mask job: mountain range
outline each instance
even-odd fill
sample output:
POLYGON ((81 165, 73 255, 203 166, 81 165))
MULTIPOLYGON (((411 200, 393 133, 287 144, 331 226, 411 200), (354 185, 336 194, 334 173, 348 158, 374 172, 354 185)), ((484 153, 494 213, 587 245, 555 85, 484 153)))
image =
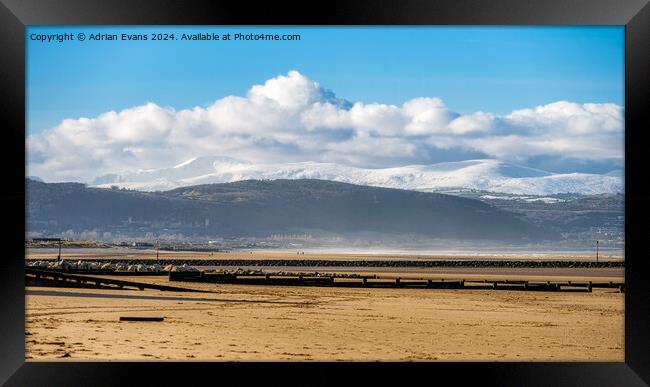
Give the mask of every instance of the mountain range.
POLYGON ((204 156, 191 159, 169 168, 143 170, 104 175, 95 179, 90 185, 101 188, 117 187, 144 191, 163 191, 177 188, 204 184, 225 183, 247 180, 306 179, 326 180, 361 185, 429 192, 456 190, 484 191, 524 195, 549 195, 565 193, 584 194, 612 194, 624 192, 623 174, 621 170, 613 171, 607 174, 567 173, 561 174, 517 165, 491 159, 486 159, 439 163, 430 165, 412 165, 389 168, 361 168, 330 163, 304 162, 277 164, 256 164, 226 157, 204 156))
MULTIPOLYGON (((560 238, 559 233, 536 225, 518 214, 502 210, 478 200, 436 193, 356 185, 345 183, 312 179, 246 180, 229 183, 199 185, 179 188, 162 192, 148 192, 90 187, 79 183, 45 183, 26 178, 28 231, 54 233, 70 230, 95 230, 124 235, 146 233, 178 233, 186 235, 265 236, 280 233, 309 233, 315 235, 371 235, 378 236, 412 235, 441 238, 527 242, 560 238)), ((180 167, 196 167, 197 163, 191 162, 180 167)))

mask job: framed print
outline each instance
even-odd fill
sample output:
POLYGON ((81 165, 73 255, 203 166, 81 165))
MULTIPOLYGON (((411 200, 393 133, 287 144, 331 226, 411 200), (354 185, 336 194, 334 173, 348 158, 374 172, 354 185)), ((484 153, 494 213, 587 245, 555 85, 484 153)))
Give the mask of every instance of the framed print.
POLYGON ((229 3, 61 1, 54 5, 2 0, 1 13, 3 113, 10 152, 2 152, 8 176, 3 189, 11 251, 3 262, 2 379, 8 385, 177 383, 232 372, 258 382, 297 371, 296 382, 319 375, 335 376, 348 371, 370 382, 391 374, 409 379, 432 375, 497 385, 643 385, 648 382, 648 292, 642 248, 647 201, 644 130, 648 99, 647 44, 649 11, 646 2, 523 2, 507 1, 332 3, 309 10, 270 2, 258 8, 229 3))

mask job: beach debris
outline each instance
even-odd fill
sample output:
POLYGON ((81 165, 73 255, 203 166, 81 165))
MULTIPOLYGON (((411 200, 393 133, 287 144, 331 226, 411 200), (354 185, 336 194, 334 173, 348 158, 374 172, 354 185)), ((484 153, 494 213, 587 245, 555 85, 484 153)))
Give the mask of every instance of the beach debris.
POLYGON ((200 271, 196 268, 192 266, 186 265, 188 264, 184 264, 179 266, 174 266, 171 271, 174 272, 197 272, 200 271))
MULTIPOLYGON (((164 267, 157 263, 151 264, 129 264, 120 262, 116 263, 79 260, 76 262, 70 262, 65 260, 61 261, 47 261, 37 260, 35 261, 27 261, 25 265, 26 267, 38 269, 64 270, 68 271, 72 270, 91 271, 109 271, 148 272, 156 272, 171 271, 174 265, 170 264, 164 267)), ((180 266, 187 271, 194 271, 191 269, 186 269, 191 266, 185 264, 180 266)))
POLYGON ((127 271, 129 265, 121 263, 118 263, 115 268, 116 271, 127 271))
POLYGON ((163 321, 165 317, 154 317, 134 316, 121 316, 119 320, 122 321, 140 321, 149 322, 151 321, 156 322, 163 321))
POLYGON ((225 269, 219 270, 213 269, 208 272, 220 274, 235 275, 265 275, 266 273, 262 270, 261 269, 255 270, 238 268, 234 270, 229 270, 225 269))
POLYGON ((105 263, 99 268, 102 270, 115 270, 117 267, 117 265, 110 263, 105 263))
POLYGON ((46 261, 37 260, 37 261, 28 262, 27 265, 28 267, 39 268, 45 268, 43 269, 49 268, 51 263, 46 261))
POLYGON ((47 268, 50 269, 63 270, 67 271, 71 270, 75 268, 74 264, 64 260, 63 261, 51 262, 48 266, 47 268))

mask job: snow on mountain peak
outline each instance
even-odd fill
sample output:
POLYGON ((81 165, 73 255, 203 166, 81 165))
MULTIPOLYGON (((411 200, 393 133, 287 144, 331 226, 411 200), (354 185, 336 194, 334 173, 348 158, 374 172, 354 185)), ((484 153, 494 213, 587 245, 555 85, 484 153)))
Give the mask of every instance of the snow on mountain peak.
POLYGON ((187 160, 171 168, 106 175, 96 179, 94 184, 99 187, 108 187, 112 185, 146 191, 165 190, 185 186, 215 183, 224 183, 250 179, 319 179, 374 186, 432 192, 446 190, 475 190, 525 195, 549 195, 563 193, 594 194, 623 192, 623 180, 618 176, 577 173, 567 174, 556 174, 541 170, 507 163, 492 159, 470 160, 424 165, 412 165, 388 168, 360 168, 329 163, 309 162, 301 162, 278 164, 254 164, 226 157, 204 156, 187 160))
POLYGON ((181 163, 173 167, 175 169, 177 169, 183 167, 192 163, 196 161, 198 158, 195 157, 181 163))

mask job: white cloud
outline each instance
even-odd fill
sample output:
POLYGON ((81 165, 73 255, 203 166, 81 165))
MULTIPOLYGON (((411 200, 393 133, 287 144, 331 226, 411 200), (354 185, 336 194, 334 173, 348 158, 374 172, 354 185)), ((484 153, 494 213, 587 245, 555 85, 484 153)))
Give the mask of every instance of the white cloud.
POLYGON ((415 98, 403 104, 403 111, 409 118, 409 122, 404 128, 407 133, 417 135, 424 135, 447 132, 449 123, 459 115, 449 111, 441 99, 437 98, 415 98))
POLYGON ((323 96, 323 92, 318 83, 312 81, 296 71, 290 71, 287 76, 279 76, 266 81, 264 85, 256 85, 252 87, 248 93, 248 98, 255 104, 262 105, 272 101, 282 108, 293 111, 305 108, 312 104, 321 100, 323 96))
POLYGON ((590 103, 580 104, 564 101, 552 103, 531 109, 515 110, 505 118, 514 126, 544 133, 554 133, 570 135, 589 135, 601 133, 611 133, 618 134, 622 132, 623 124, 623 108, 613 103, 597 104, 590 103))
POLYGON ((458 117, 449 123, 447 127, 450 133, 458 135, 463 135, 471 133, 486 133, 494 130, 496 123, 496 117, 488 113, 478 112, 473 114, 458 117))
POLYGON ((310 108, 301 113, 300 121, 306 130, 311 131, 318 129, 342 129, 351 126, 348 111, 339 108, 328 102, 322 103, 318 102, 313 104, 310 108))
POLYGON ((295 70, 251 88, 245 97, 227 95, 208 106, 177 111, 171 107, 162 107, 152 102, 117 112, 110 111, 93 118, 66 119, 56 127, 27 137, 28 172, 49 181, 90 181, 96 176, 120 171, 167 167, 199 155, 223 155, 255 162, 332 161, 359 166, 386 167, 448 160, 454 152, 524 162, 530 157, 543 156, 589 160, 623 159, 623 108, 615 104, 581 104, 563 101, 515 111, 503 116, 485 112, 463 115, 451 111, 440 98, 413 98, 400 106, 388 104, 356 102, 352 105, 295 70))

